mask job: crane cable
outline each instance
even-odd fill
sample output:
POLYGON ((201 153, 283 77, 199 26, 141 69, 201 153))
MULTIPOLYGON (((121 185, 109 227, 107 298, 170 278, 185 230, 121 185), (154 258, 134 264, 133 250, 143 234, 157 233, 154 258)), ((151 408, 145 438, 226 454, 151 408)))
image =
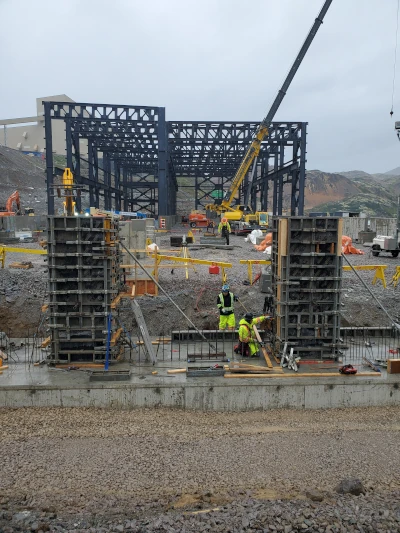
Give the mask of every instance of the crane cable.
POLYGON ((394 57, 393 75, 392 96, 392 104, 390 114, 391 118, 393 116, 394 94, 395 90, 396 72, 397 54, 398 34, 399 20, 399 16, 400 0, 397 0, 397 14, 396 21, 397 19, 396 28, 395 46, 394 57))

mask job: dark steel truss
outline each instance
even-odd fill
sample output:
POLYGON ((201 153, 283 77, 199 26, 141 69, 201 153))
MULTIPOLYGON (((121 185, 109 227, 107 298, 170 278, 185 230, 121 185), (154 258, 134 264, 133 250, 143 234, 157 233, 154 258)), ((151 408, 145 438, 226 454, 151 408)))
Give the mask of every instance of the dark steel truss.
MULTIPOLYGON (((228 123, 204 122, 165 122, 165 107, 125 106, 101 104, 44 101, 45 123, 48 206, 49 214, 54 214, 54 193, 52 131, 52 120, 63 120, 65 124, 67 165, 71 168, 77 185, 84 186, 88 191, 88 201, 90 206, 129 211, 143 210, 154 216, 176 214, 177 176, 193 178, 196 208, 210 202, 212 192, 216 190, 227 190, 258 125, 254 122, 228 123)), ((280 214, 287 203, 292 214, 302 215, 304 202, 306 135, 306 123, 271 123, 269 138, 262 145, 252 185, 246 177, 240 189, 240 202, 248 195, 253 206, 280 214)), ((81 199, 77 197, 77 209, 81 211, 81 199)))
MULTIPOLYGON (((180 122, 167 122, 170 151, 177 176, 194 176, 196 209, 210 202, 212 192, 216 190, 227 190, 246 150, 258 126, 256 122, 231 123, 198 122, 194 123, 180 122)), ((273 122, 269 129, 269 135, 262 145, 250 191, 247 191, 249 179, 244 179, 237 202, 242 203, 248 192, 253 209, 269 210, 276 214, 281 214, 285 207, 291 214, 303 215, 304 200, 306 141, 306 123, 283 123, 273 122)))

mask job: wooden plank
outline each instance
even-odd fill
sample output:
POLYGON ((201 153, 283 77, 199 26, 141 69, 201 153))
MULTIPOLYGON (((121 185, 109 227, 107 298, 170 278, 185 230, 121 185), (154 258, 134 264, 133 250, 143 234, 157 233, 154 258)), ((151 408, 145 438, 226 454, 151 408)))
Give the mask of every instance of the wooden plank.
POLYGON ((180 368, 182 369, 171 369, 167 370, 167 374, 175 374, 186 373, 187 370, 184 368, 180 368))
POLYGON ((388 359, 387 362, 387 370, 388 374, 396 374, 400 373, 400 359, 388 359))
POLYGON ((122 333, 123 329, 124 328, 118 328, 113 334, 111 338, 110 344, 111 346, 115 346, 115 345, 122 333))
POLYGON ((65 369, 72 366, 79 368, 99 368, 104 369, 104 364, 88 363, 72 363, 74 362, 67 364, 59 364, 55 365, 55 368, 65 369))
POLYGON ((341 242, 342 244, 343 226, 343 218, 340 218, 338 221, 338 235, 336 247, 337 247, 336 255, 339 256, 343 255, 342 254, 342 247, 341 242))
MULTIPOLYGON (((260 374, 245 374, 234 373, 230 374, 225 374, 224 377, 227 378, 298 378, 331 377, 346 377, 346 375, 338 373, 307 373, 301 374, 297 373, 291 374, 268 373, 260 374)), ((357 377, 381 377, 381 373, 377 372, 368 372, 360 373, 362 372, 350 376, 357 377)))
POLYGON ((265 347, 266 346, 261 345, 263 342, 257 329, 256 325, 253 325, 253 330, 257 339, 260 344, 261 349, 263 353, 264 357, 265 360, 268 367, 268 368, 272 369, 273 367, 272 363, 270 359, 267 351, 265 347))
POLYGON ((0 366, 0 371, 3 370, 5 370, 9 368, 9 366, 7 365, 2 365, 4 366, 0 366))
POLYGON ((229 365, 228 369, 233 372, 237 372, 243 370, 243 371, 260 372, 270 372, 272 371, 283 372, 283 369, 280 367, 269 368, 267 367, 252 365, 237 363, 233 363, 229 365))
MULTIPOLYGON (((157 345, 168 344, 172 341, 168 340, 163 341, 161 340, 157 340, 155 341, 151 341, 152 345, 157 345)), ((139 345, 143 345, 144 343, 144 341, 137 341, 136 344, 139 345)))
POLYGON ((51 337, 49 335, 41 344, 41 348, 45 348, 49 345, 51 341, 51 337))

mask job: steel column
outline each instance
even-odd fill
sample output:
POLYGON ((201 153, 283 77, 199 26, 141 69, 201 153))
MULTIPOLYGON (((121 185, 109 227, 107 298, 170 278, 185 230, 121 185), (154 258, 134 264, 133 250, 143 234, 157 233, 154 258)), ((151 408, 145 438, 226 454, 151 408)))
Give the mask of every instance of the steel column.
POLYGON ((299 192, 298 193, 298 216, 304 216, 304 199, 306 176, 306 157, 307 127, 307 123, 302 123, 301 133, 300 148, 300 166, 298 188, 299 192))
POLYGON ((44 107, 44 113, 45 139, 46 161, 46 177, 47 195, 48 215, 54 215, 54 190, 53 183, 53 153, 52 134, 51 111, 51 103, 49 102, 43 101, 44 107))
POLYGON ((158 216, 169 215, 170 211, 170 207, 168 205, 168 187, 167 164, 167 136, 165 116, 165 108, 159 108, 158 131, 158 216))

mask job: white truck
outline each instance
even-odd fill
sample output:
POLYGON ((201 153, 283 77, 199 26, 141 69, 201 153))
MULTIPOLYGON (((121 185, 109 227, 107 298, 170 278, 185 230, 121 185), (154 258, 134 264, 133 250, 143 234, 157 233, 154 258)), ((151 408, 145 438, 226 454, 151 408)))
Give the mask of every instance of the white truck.
POLYGON ((372 255, 376 257, 379 256, 380 252, 384 252, 391 253, 393 257, 397 257, 400 252, 400 245, 397 235, 395 237, 389 236, 379 235, 373 239, 372 250, 372 255))
POLYGON ((397 220, 396 230, 394 236, 379 235, 373 239, 372 248, 372 255, 376 257, 382 252, 391 253, 394 258, 398 257, 400 250, 400 244, 399 240, 400 230, 400 196, 398 197, 397 220))

